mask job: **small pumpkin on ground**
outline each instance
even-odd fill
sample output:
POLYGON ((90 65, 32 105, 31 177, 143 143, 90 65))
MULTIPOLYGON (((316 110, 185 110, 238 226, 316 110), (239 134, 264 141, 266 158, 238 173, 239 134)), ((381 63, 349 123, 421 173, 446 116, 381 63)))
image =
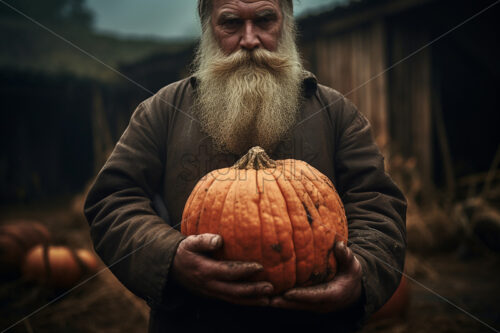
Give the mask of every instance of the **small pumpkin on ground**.
POLYGON ((232 167, 212 171, 201 179, 194 188, 186 203, 183 214, 181 230, 184 235, 207 233, 222 235, 224 245, 217 257, 226 260, 260 262, 265 269, 255 278, 272 282, 276 295, 294 287, 311 285, 328 281, 334 278, 337 268, 333 249, 336 241, 347 241, 347 221, 342 203, 331 181, 323 174, 305 162, 292 159, 272 161, 261 147, 254 147, 232 167))
POLYGON ((37 221, 23 220, 12 221, 7 224, 0 226, 0 276, 3 278, 10 278, 17 277, 20 272, 20 266, 26 253, 32 248, 39 244, 47 244, 50 240, 50 234, 47 228, 37 221))
POLYGON ((26 256, 23 265, 23 275, 26 280, 35 282, 39 284, 55 288, 64 289, 68 289, 74 286, 85 277, 97 272, 99 265, 95 256, 89 251, 84 249, 74 250, 70 248, 61 246, 42 246, 40 245, 32 249, 26 256))

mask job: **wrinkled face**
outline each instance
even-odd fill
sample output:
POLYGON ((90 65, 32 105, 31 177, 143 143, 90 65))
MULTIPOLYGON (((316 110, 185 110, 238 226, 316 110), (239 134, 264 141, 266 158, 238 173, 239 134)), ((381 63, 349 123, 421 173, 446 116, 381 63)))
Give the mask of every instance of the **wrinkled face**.
POLYGON ((241 49, 252 50, 260 47, 272 52, 276 51, 282 30, 283 20, 282 12, 279 4, 279 0, 214 0, 211 19, 211 23, 215 38, 223 52, 227 55, 231 54, 241 49))

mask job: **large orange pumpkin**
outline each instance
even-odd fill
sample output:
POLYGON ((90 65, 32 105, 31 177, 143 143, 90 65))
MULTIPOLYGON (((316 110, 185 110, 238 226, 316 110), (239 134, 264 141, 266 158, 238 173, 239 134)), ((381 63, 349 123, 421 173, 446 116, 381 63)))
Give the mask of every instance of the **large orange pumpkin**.
POLYGON ((291 159, 272 161, 261 147, 254 147, 232 167, 213 171, 202 178, 194 188, 185 205, 181 227, 182 234, 189 235, 208 233, 214 233, 222 236, 224 244, 218 258, 228 260, 259 262, 265 269, 256 278, 268 281, 272 283, 277 294, 293 287, 310 285, 328 281, 334 277, 337 267, 333 249, 336 241, 342 240, 347 243, 347 221, 342 203, 331 181, 323 174, 305 162, 291 159))
POLYGON ((20 272, 20 266, 24 257, 29 250, 38 244, 44 244, 50 242, 50 234, 46 227, 37 221, 23 220, 16 220, 4 225, 0 226, 0 276, 10 278, 17 277, 20 272))
POLYGON ((74 286, 83 278, 97 272, 99 265, 97 259, 90 251, 82 249, 75 250, 62 246, 42 246, 40 245, 32 249, 26 256, 23 265, 23 274, 25 279, 31 281, 44 285, 56 288, 67 289, 74 286))

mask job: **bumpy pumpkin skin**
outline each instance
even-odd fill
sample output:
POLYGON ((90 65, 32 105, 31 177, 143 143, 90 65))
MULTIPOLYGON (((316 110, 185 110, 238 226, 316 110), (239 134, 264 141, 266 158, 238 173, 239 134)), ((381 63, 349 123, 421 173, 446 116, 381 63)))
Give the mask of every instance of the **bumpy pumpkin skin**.
POLYGON ((272 282, 276 295, 293 287, 310 285, 329 281, 334 277, 337 268, 333 250, 335 242, 339 240, 347 241, 347 221, 342 203, 332 183, 327 177, 305 162, 293 159, 272 161, 260 147, 255 147, 232 167, 213 171, 201 179, 193 190, 185 205, 181 227, 181 232, 186 235, 212 233, 221 235, 225 243, 217 257, 226 260, 260 262, 265 269, 256 279, 272 282))

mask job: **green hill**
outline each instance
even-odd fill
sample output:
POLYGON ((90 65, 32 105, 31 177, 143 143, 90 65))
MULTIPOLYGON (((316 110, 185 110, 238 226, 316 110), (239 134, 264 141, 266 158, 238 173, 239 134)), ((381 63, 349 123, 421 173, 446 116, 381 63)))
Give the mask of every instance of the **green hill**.
POLYGON ((81 29, 73 26, 47 26, 54 32, 67 40, 67 42, 56 36, 52 33, 28 20, 1 18, 0 23, 0 67, 12 69, 59 74, 63 73, 83 77, 92 78, 107 82, 120 80, 120 76, 99 62, 100 61, 113 68, 118 69, 119 65, 136 62, 157 53, 165 54, 178 52, 193 44, 192 41, 168 41, 149 39, 128 39, 96 33, 85 29, 81 29), (100 60, 97 61, 85 53, 86 52, 100 60), (74 47, 71 43, 77 46, 80 50, 74 47))

